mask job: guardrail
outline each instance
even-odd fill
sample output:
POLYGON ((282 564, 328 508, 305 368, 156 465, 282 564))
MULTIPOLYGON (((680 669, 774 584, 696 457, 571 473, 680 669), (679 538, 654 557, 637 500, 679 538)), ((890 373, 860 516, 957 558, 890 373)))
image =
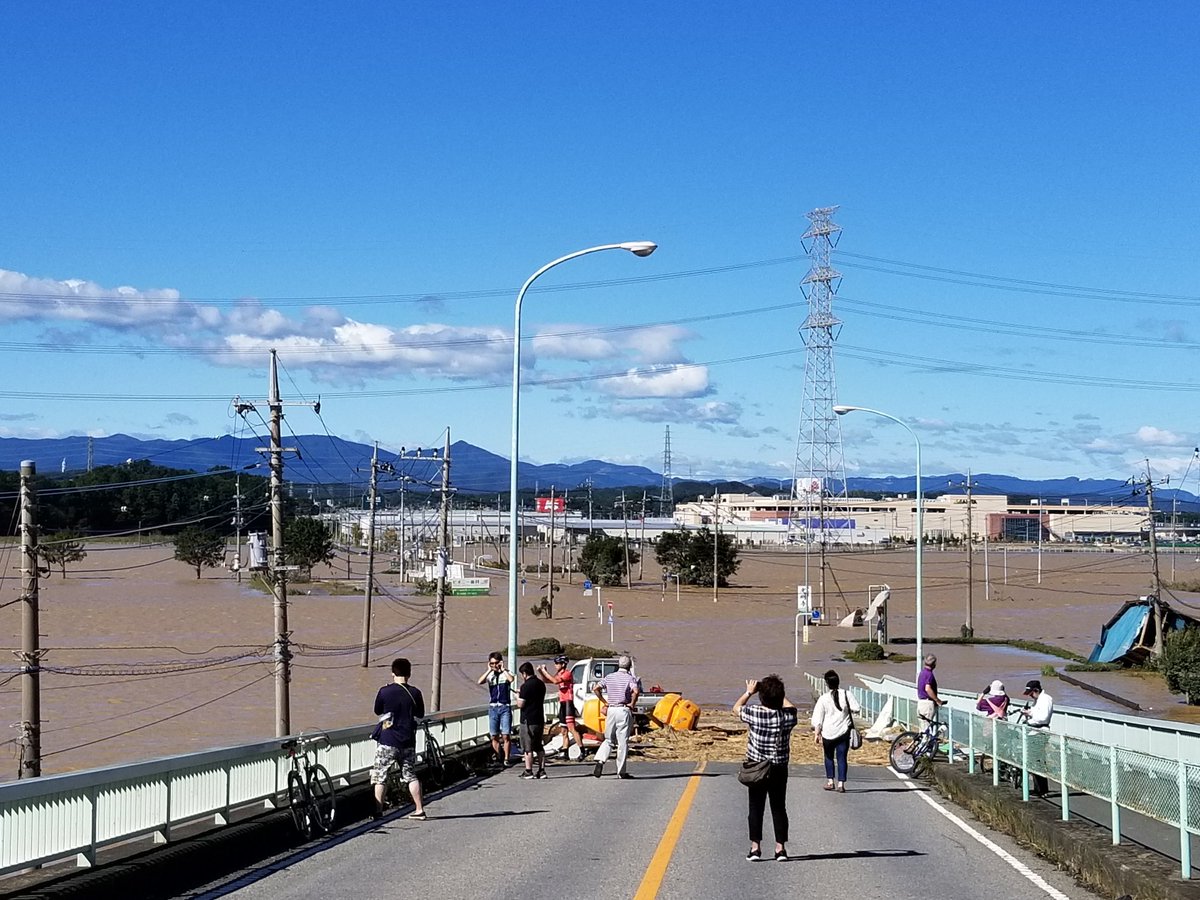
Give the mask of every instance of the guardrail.
MULTIPOLYGON (((79 866, 94 866, 99 849, 131 839, 149 837, 158 843, 169 842, 178 826, 211 820, 211 827, 228 825, 233 811, 260 804, 269 809, 285 805, 290 762, 281 749, 282 737, 242 745, 134 763, 0 784, 0 875, 74 856, 79 866)), ((375 742, 369 738, 373 723, 328 731, 329 746, 315 750, 317 759, 341 787, 367 772, 374 760, 375 742)), ((464 753, 488 743, 487 705, 436 713, 424 719, 446 757, 464 753)), ((424 763, 427 742, 424 730, 417 730, 418 767, 424 763)), ((546 701, 549 716, 557 711, 557 702, 546 701)))
MULTIPOLYGON (((1103 743, 987 717, 977 711, 950 705, 944 724, 949 745, 961 749, 971 774, 985 755, 992 758, 992 785, 999 786, 999 763, 1008 764, 1021 772, 1022 800, 1030 800, 1030 775, 1042 775, 1059 783, 1062 821, 1070 820, 1070 791, 1081 792, 1108 802, 1113 845, 1121 843, 1121 811, 1130 810, 1178 829, 1181 878, 1191 878, 1191 835, 1200 835, 1200 764, 1180 756, 1168 757, 1112 744, 1103 743)), ((890 698, 893 718, 912 730, 917 730, 916 700, 852 686, 850 690, 866 712, 877 717, 890 698)), ((805 673, 815 697, 825 690, 824 679, 805 673)), ((1052 722, 1059 723, 1057 710, 1052 722)))

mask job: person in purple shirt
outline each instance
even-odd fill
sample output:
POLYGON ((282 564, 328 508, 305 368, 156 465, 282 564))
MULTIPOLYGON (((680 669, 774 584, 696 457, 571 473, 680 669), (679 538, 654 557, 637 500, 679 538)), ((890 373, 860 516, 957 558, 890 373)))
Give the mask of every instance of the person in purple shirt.
POLYGON ((937 681, 934 672, 937 662, 936 656, 928 654, 923 657, 923 667, 918 677, 917 684, 917 712, 923 728, 929 727, 936 715, 936 710, 945 703, 939 699, 937 681))

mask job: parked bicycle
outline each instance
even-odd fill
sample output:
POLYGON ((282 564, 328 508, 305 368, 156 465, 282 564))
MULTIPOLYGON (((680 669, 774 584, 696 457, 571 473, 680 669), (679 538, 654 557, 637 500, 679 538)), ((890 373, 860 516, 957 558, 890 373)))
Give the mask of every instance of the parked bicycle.
POLYGON ((897 772, 908 775, 916 773, 930 762, 938 751, 942 728, 939 717, 935 711, 934 719, 921 731, 905 731, 893 740, 889 753, 889 759, 892 766, 897 772))
POLYGON ((291 766, 287 779, 289 807, 296 829, 308 839, 332 831, 336 812, 336 799, 334 785, 326 768, 315 761, 314 747, 321 743, 329 745, 329 738, 325 735, 306 737, 302 735, 281 744, 281 749, 287 753, 291 766))
MULTIPOLYGON (((424 751, 421 758, 421 779, 426 789, 438 790, 447 784, 445 758, 441 747, 430 731, 428 720, 419 720, 418 723, 424 734, 424 751)), ((391 764, 385 777, 385 804, 387 809, 393 809, 408 802, 407 782, 403 779, 401 763, 394 760, 391 764)))

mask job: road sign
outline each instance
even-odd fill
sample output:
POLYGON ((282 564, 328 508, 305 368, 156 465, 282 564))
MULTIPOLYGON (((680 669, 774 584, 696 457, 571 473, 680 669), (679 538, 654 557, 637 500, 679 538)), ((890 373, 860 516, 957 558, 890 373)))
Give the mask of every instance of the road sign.
POLYGON ((611 606, 608 618, 608 623, 611 627, 614 623, 614 619, 611 610, 611 606))
POLYGON ((811 587, 808 585, 798 585, 797 590, 797 612, 807 615, 811 609, 811 587))

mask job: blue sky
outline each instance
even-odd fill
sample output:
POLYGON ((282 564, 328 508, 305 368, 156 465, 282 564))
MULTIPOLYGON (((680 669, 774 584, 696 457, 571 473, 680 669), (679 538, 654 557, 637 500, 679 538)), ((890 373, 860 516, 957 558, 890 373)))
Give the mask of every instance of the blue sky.
MULTIPOLYGON (((926 470, 1125 478, 1146 466, 1178 483, 1200 438, 1193 411, 1200 400, 1197 253, 1200 11, 1192 4, 1045 4, 1027 10, 979 3, 688 5, 463 4, 9 3, 1 4, 0 305, 6 325, 0 364, 0 436, 111 434, 185 438, 247 432, 229 399, 265 397, 268 349, 278 348, 286 399, 323 399, 320 419, 301 406, 287 412, 293 433, 329 433, 390 447, 436 444, 441 433, 508 455, 513 300, 520 283, 548 260, 599 243, 653 239, 657 254, 596 253, 553 269, 524 301, 522 457, 538 463, 600 458, 661 468, 664 428, 670 426, 676 476, 791 475, 803 385, 803 234, 810 208, 839 204, 838 400, 884 410, 909 422, 921 437, 926 470)), ((912 440, 884 419, 842 419, 849 474, 912 474, 912 440)))

